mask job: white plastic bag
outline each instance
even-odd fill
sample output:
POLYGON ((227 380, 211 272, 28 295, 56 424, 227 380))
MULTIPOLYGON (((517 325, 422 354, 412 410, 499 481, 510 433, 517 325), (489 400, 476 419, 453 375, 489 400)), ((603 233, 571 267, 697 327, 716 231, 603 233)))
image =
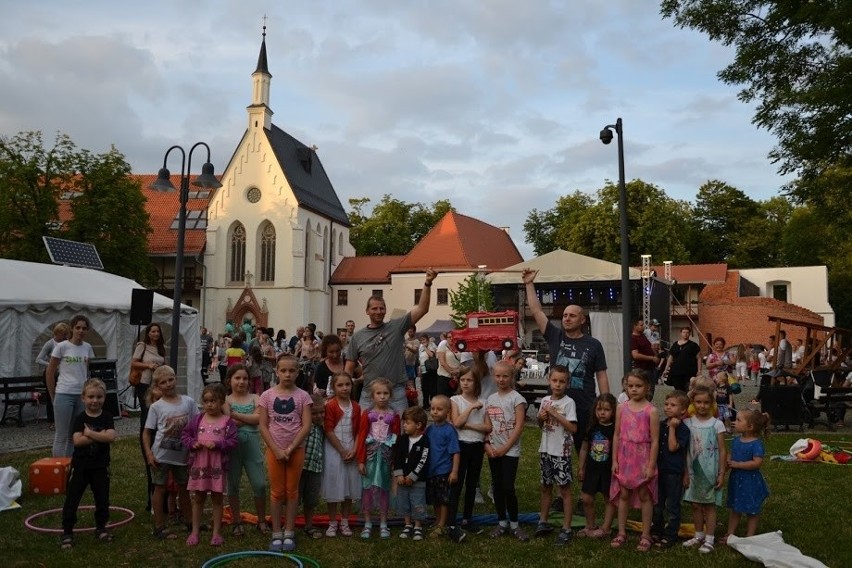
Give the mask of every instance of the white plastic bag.
POLYGON ((21 496, 22 487, 22 483, 19 472, 14 468, 9 466, 0 468, 0 511, 7 509, 17 499, 21 496))
POLYGON ((781 530, 748 537, 737 537, 733 535, 729 536, 727 542, 728 546, 739 552, 749 559, 761 563, 768 568, 829 568, 817 559, 805 555, 798 549, 784 542, 781 530))

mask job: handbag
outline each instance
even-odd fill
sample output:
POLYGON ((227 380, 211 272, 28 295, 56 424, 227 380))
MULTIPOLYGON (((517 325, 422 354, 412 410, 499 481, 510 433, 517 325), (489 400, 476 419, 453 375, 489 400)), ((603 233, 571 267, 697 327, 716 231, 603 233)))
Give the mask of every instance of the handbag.
POLYGON ((437 357, 433 356, 432 357, 428 357, 424 363, 424 368, 427 373, 437 373, 438 371, 439 363, 437 357))
MULTIPOLYGON (((128 381, 131 386, 138 386, 141 382, 143 370, 142 369, 134 368, 132 364, 133 360, 131 360, 131 365, 128 378, 128 381)), ((141 363, 144 357, 144 349, 142 355, 143 356, 138 359, 141 363)))

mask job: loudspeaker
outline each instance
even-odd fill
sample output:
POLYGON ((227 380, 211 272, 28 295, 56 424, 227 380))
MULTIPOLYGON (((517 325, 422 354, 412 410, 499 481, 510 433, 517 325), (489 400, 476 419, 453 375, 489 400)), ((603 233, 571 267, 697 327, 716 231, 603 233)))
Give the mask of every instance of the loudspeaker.
POLYGON ((139 289, 132 289, 132 295, 130 317, 130 325, 146 325, 150 323, 152 318, 153 298, 154 293, 153 290, 139 289))
POLYGON ((122 418, 121 411, 121 405, 120 405, 117 392, 112 391, 108 391, 105 398, 103 411, 111 414, 114 420, 118 420, 122 418))

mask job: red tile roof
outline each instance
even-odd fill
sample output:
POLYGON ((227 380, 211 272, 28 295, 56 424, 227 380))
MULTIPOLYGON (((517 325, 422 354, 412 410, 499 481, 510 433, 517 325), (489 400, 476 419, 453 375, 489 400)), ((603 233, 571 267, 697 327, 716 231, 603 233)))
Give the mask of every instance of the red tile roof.
POLYGON ((393 273, 422 272, 431 267, 441 271, 466 271, 475 270, 481 265, 486 265, 488 271, 498 270, 523 262, 523 258, 506 231, 482 221, 452 211, 448 212, 393 270, 393 273))
MULTIPOLYGON (((713 264, 684 264, 682 265, 672 264, 672 278, 679 283, 699 283, 724 282, 726 278, 727 268, 727 264, 723 263, 717 263, 713 264)), ((665 273, 665 269, 664 265, 655 265, 650 267, 657 272, 658 277, 662 278, 665 273)))
POLYGON ((391 283, 390 273, 406 256, 375 256, 349 257, 343 258, 331 277, 331 284, 336 285, 367 283, 391 283))
MULTIPOLYGON (((144 194, 147 200, 146 208, 150 216, 150 222, 153 232, 149 235, 148 248, 150 256, 175 256, 177 245, 177 229, 171 229, 172 222, 176 219, 180 206, 180 196, 178 191, 170 192, 164 192, 152 190, 148 187, 155 181, 157 176, 153 174, 133 175, 139 180, 144 194)), ((184 247, 186 256, 200 255, 203 251, 206 243, 206 231, 202 229, 186 229, 184 247)), ((202 210, 206 209, 213 194, 211 190, 207 199, 189 199, 187 203, 187 211, 202 210)), ((171 175, 171 182, 177 189, 180 185, 180 175, 171 175)), ((202 189, 190 186, 190 192, 202 189)))
MULTIPOLYGON (((130 174, 140 182, 143 194, 146 198, 146 208, 149 214, 152 231, 148 240, 148 251, 150 256, 175 256, 177 245, 177 229, 171 229, 172 222, 176 219, 180 206, 179 192, 162 192, 153 190, 148 187, 157 179, 157 174, 130 174)), ((184 249, 187 256, 199 255, 203 252, 206 242, 206 231, 202 229, 187 229, 185 236, 184 249)), ((59 203, 59 217, 61 222, 66 222, 72 218, 71 201, 62 199, 59 203)), ((211 191, 207 199, 189 199, 187 203, 187 211, 205 210, 213 194, 211 191)), ((171 183, 178 189, 180 185, 180 175, 171 175, 171 183)), ((200 189, 190 186, 190 192, 200 189)))

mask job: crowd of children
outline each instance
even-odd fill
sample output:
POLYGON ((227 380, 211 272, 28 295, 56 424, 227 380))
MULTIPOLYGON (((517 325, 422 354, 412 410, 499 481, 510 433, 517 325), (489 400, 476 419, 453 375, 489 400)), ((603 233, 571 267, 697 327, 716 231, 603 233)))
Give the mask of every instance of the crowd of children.
MULTIPOLYGON (((426 536, 427 505, 433 505, 435 523, 427 535, 461 542, 468 534, 481 532, 473 523, 473 509, 484 458, 488 459, 497 524, 488 536, 530 540, 520 523, 516 483, 528 403, 514 388, 512 362, 498 361, 491 370, 497 391, 482 399, 480 377, 473 368, 459 378, 460 395, 431 397, 429 418, 423 408, 413 405, 400 416, 390 407, 391 383, 382 378, 370 384, 371 408, 362 408, 352 398, 353 379, 345 372, 334 372, 329 381, 330 398, 309 394, 295 385, 299 369, 297 358, 282 354, 276 365, 277 382, 260 395, 254 394, 248 370, 240 363, 228 368, 225 383, 205 386, 199 406, 191 398, 177 394, 175 373, 169 366, 159 366, 153 374, 152 399, 143 434, 144 452, 153 477, 154 536, 160 539, 177 538, 167 527, 165 500, 171 483, 183 512, 192 512, 187 546, 199 545, 203 507, 208 493, 212 506, 212 547, 223 544, 223 496, 228 495, 234 537, 244 535, 238 487, 244 470, 253 494, 260 533, 271 533, 269 549, 278 552, 296 549, 295 519, 301 498, 305 520, 304 533, 312 539, 324 536, 312 519, 322 497, 330 515, 325 537, 353 536, 349 523, 353 501, 359 500, 364 523, 359 538, 372 539, 377 514, 379 539, 391 538, 388 520, 392 503, 405 522, 398 537, 418 541, 426 536), (266 492, 270 495, 271 528, 266 522, 266 492)), ((742 409, 733 420, 735 436, 729 458, 724 439, 727 427, 717 415, 718 390, 698 380, 688 394, 675 389, 666 395, 662 414, 647 400, 651 382, 645 373, 634 369, 625 378, 622 404, 609 393, 596 397, 586 431, 579 432, 576 405, 567 394, 570 372, 556 364, 549 371, 550 393, 539 406, 540 519, 534 534, 540 538, 555 530, 548 520, 555 487, 563 499, 563 518, 554 545, 568 545, 572 540, 572 452, 579 446, 578 476, 586 525, 576 536, 608 539, 616 520, 613 549, 626 545, 628 509, 641 509, 641 534, 636 550, 665 549, 677 544, 682 500, 691 505, 696 534, 682 544, 705 553, 714 551, 716 516, 728 472, 728 535, 735 533, 742 514, 748 516, 746 534, 753 536, 768 489, 761 473, 768 418, 757 411, 742 409), (596 522, 595 495, 604 495, 604 522, 596 522)), ((96 536, 108 541, 109 445, 116 437, 111 417, 102 411, 105 389, 101 381, 89 380, 82 391, 85 410, 74 422, 72 473, 63 514, 62 548, 71 548, 77 506, 86 487, 91 486, 96 501, 96 536)))

